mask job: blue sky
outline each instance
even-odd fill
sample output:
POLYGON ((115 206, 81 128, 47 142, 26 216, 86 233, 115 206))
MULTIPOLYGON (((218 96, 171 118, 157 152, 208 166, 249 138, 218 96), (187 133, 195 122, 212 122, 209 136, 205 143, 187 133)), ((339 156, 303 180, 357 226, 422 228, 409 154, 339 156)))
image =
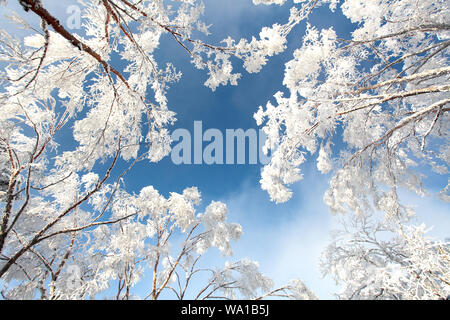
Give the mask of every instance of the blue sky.
MULTIPOLYGON (((171 192, 181 192, 186 187, 197 186, 203 197, 203 207, 213 200, 220 200, 226 203, 229 209, 229 220, 242 224, 244 233, 240 241, 234 245, 235 256, 229 260, 247 257, 259 261, 262 271, 280 285, 293 278, 300 278, 321 298, 331 298, 336 289, 332 279, 322 279, 317 266, 319 257, 329 240, 329 233, 335 222, 321 198, 327 188, 329 176, 319 174, 312 160, 303 167, 304 179, 293 186, 294 196, 288 203, 276 205, 271 202, 268 195, 259 186, 261 165, 174 165, 167 157, 158 163, 141 162, 125 177, 129 192, 137 192, 145 186, 152 185, 166 197, 171 192)), ((247 74, 237 62, 234 66, 243 75, 238 86, 219 87, 214 93, 203 85, 207 77, 203 70, 196 70, 190 63, 190 57, 169 35, 163 38, 156 57, 161 65, 169 61, 184 73, 181 82, 172 85, 168 93, 169 106, 177 113, 177 121, 173 128, 185 128, 192 132, 194 120, 202 120, 203 129, 216 128, 225 133, 225 129, 248 128, 257 128, 253 115, 259 105, 265 105, 275 92, 283 90, 282 83, 285 63, 291 59, 293 50, 299 46, 306 24, 302 23, 288 36, 288 49, 282 54, 272 58, 259 74, 247 74)), ((257 35, 263 26, 269 26, 276 22, 285 23, 289 13, 289 6, 254 6, 251 0, 204 0, 206 10, 204 20, 207 24, 212 24, 210 41, 216 44, 229 35, 235 39, 257 35)), ((449 236, 450 224, 448 217, 448 206, 432 198, 421 199, 405 193, 404 197, 418 205, 418 211, 427 212, 423 221, 428 225, 437 225, 431 234, 441 238, 449 236)), ((318 9, 308 21, 319 28, 333 26, 340 37, 347 37, 354 27, 342 17, 339 8, 334 14, 325 9, 318 9)), ((74 1, 47 1, 50 11, 64 19, 66 5, 74 1)), ((219 255, 214 253, 206 257, 208 263, 223 264, 219 255)), ((8 8, 19 8, 15 1, 9 0, 8 8)), ((12 30, 2 18, 0 27, 12 30)), ((23 36, 23 32, 13 31, 19 37, 23 36)), ((2 14, 6 11, 4 7, 0 7, 2 14)), ((33 25, 38 26, 36 19, 33 25)))

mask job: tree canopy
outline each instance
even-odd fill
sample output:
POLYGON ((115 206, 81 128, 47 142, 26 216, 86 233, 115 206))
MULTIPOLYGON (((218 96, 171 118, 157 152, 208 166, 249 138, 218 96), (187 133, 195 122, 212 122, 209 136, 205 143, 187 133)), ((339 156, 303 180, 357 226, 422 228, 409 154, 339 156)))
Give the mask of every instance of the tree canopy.
MULTIPOLYGON (((126 189, 125 176, 140 161, 158 162, 171 152, 171 127, 177 119, 166 96, 170 86, 183 76, 172 63, 161 64, 156 55, 162 37, 169 37, 186 52, 195 68, 205 71, 205 86, 214 91, 220 86, 240 84, 236 65, 250 74, 260 72, 270 58, 287 50, 288 36, 304 24, 306 32, 284 69, 283 91, 276 92, 264 107, 255 108, 254 118, 267 136, 264 151, 272 156, 261 172, 261 186, 275 203, 286 202, 293 196, 289 186, 302 179, 301 165, 314 158, 319 171, 330 176, 330 186, 322 199, 342 221, 319 262, 324 275, 331 275, 343 289, 337 296, 344 299, 446 299, 450 294, 449 243, 428 239, 425 226, 414 222, 415 211, 400 200, 400 190, 410 190, 422 196, 434 193, 422 183, 426 175, 448 177, 449 158, 449 75, 450 15, 447 1, 379 0, 252 0, 255 5, 289 5, 289 18, 265 27, 250 39, 225 39, 219 43, 209 43, 209 26, 201 20, 206 6, 198 0, 94 0, 80 1, 80 32, 74 32, 55 16, 45 0, 19 0, 23 11, 9 17, 34 33, 20 40, 0 29, 0 209, 0 277, 3 283, 2 294, 5 299, 37 298, 48 299, 75 299, 94 298, 100 293, 113 290, 112 299, 138 298, 132 290, 138 282, 145 282, 148 289, 145 298, 158 299, 164 291, 182 300, 199 274, 205 274, 198 290, 187 297, 198 299, 236 298, 255 299, 278 296, 299 299, 317 298, 299 279, 278 288, 260 270, 257 262, 245 258, 220 267, 200 268, 197 263, 206 251, 215 246, 224 256, 232 255, 232 242, 241 238, 242 226, 227 221, 227 205, 213 200, 202 213, 197 211, 202 196, 195 186, 165 198, 151 184, 138 191, 126 189), (352 34, 338 34, 334 28, 319 29, 307 19, 317 9, 338 10, 355 26, 352 34), (36 29, 27 22, 27 14, 40 19, 40 29, 36 29), (56 140, 64 132, 72 142, 61 147, 56 140), (119 168, 118 161, 127 165, 119 168)), ((449 201, 448 183, 436 195, 443 201, 449 201)))

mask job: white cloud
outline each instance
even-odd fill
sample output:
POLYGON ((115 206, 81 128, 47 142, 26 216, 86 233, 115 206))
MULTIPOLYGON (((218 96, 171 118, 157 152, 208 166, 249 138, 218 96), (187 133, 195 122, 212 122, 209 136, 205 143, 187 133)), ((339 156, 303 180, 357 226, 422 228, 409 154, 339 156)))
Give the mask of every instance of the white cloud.
POLYGON ((333 218, 322 200, 322 196, 327 187, 327 181, 325 177, 312 172, 306 175, 305 180, 295 186, 295 194, 292 200, 285 204, 276 205, 269 201, 268 195, 257 186, 246 183, 234 194, 223 200, 229 208, 229 220, 242 224, 244 233, 241 239, 235 246, 235 258, 242 258, 247 257, 259 261, 261 269, 265 274, 273 279, 278 286, 282 285, 295 278, 301 279, 319 298, 326 299, 333 298, 332 294, 337 291, 332 279, 322 277, 318 267, 319 258, 329 241, 329 233, 333 226, 333 218))

